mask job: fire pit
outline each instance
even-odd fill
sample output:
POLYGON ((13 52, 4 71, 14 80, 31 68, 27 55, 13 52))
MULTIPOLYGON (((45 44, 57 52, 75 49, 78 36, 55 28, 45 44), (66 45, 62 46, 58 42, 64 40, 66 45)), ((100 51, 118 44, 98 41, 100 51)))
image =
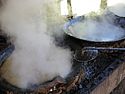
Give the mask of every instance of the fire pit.
MULTIPOLYGON (((60 76, 58 77, 56 77, 50 81, 37 85, 32 85, 30 88, 26 89, 19 88, 11 84, 5 79, 0 75, 0 93, 3 94, 9 93, 18 94, 30 94, 28 93, 37 94, 46 94, 50 93, 54 94, 56 93, 60 94, 64 92, 68 92, 73 88, 77 85, 75 84, 79 84, 84 76, 84 72, 81 64, 80 63, 78 64, 76 65, 78 66, 74 65, 73 64, 72 71, 68 76, 66 79, 61 78, 60 76)), ((1 50, 0 55, 1 64, 0 69, 2 69, 2 64, 3 66, 4 62, 7 58, 12 52, 14 50, 14 46, 11 44, 9 44, 5 42, 2 43, 7 45, 6 46, 2 46, 2 49, 0 49, 1 50)), ((4 37, 1 37, 0 36, 1 40, 4 38, 6 40, 4 37)))
MULTIPOLYGON (((60 77, 57 77, 51 81, 44 83, 40 85, 34 85, 32 88, 28 89, 24 89, 18 88, 14 86, 7 82, 4 78, 0 77, 0 93, 2 94, 6 94, 10 93, 15 94, 31 94, 29 93, 36 94, 48 94, 46 93, 55 94, 61 94, 64 92, 68 94, 88 94, 94 89, 104 80, 121 64, 124 62, 125 62, 125 52, 121 51, 113 52, 110 53, 106 51, 101 51, 97 58, 92 61, 94 62, 89 63, 86 65, 85 65, 82 63, 77 63, 74 59, 73 62, 72 71, 65 80, 60 77)), ((71 47, 71 50, 75 52, 78 49, 80 49, 86 46, 86 45, 90 46, 93 44, 89 44, 91 43, 85 41, 80 43, 80 42, 73 41, 69 36, 67 37, 66 35, 65 40, 63 44, 65 44, 62 46, 67 46, 71 47), (77 46, 75 45, 78 44, 77 46)), ((112 45, 112 47, 125 47, 125 41, 121 41, 123 42, 119 42, 112 45)), ((107 47, 110 45, 104 45, 103 43, 103 46, 107 47)), ((3 49, 4 49, 9 46, 5 46, 7 47, 3 47, 3 49)), ((94 45, 99 46, 100 46, 95 43, 94 45)))

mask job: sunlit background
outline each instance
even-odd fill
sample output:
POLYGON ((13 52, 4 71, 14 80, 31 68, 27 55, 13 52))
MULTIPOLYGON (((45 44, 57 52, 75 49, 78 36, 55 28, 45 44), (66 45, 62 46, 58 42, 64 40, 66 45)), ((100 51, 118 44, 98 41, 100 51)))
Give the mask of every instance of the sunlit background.
POLYGON ((107 2, 108 6, 112 6, 120 3, 125 4, 125 0, 107 0, 107 2))
POLYGON ((68 15, 68 11, 67 4, 67 0, 62 0, 60 4, 61 10, 61 15, 68 15))
MULTIPOLYGON (((105 1, 103 0, 72 0, 70 1, 71 3, 72 15, 79 16, 92 12, 96 12, 99 11, 101 3, 101 1, 105 1)), ((61 0, 61 6, 60 4, 61 8, 60 6, 61 10, 61 15, 68 15, 69 14, 68 11, 68 6, 67 8, 68 5, 67 0, 61 0)), ((125 5, 125 0, 107 0, 107 6, 111 6, 115 5, 119 3, 123 3, 122 4, 124 3, 125 5)))
MULTIPOLYGON (((100 7, 101 0, 71 0, 72 10, 72 14, 75 15, 79 16, 85 14, 86 14, 92 11, 98 11, 100 7)), ((62 0, 61 3, 61 15, 67 15, 68 13, 67 4, 67 0, 62 0)))
POLYGON ((99 10, 100 6, 100 4, 101 0, 71 0, 72 8, 73 14, 77 15, 78 16, 89 13, 90 12, 95 11, 95 12, 99 10))

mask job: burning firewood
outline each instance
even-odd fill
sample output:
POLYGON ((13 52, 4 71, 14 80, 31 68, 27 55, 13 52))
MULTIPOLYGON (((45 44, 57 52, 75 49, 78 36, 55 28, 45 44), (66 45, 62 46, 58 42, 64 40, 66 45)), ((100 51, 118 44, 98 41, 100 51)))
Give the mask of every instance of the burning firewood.
POLYGON ((61 77, 60 76, 56 77, 52 82, 49 82, 43 85, 39 86, 40 87, 36 89, 36 87, 34 90, 35 92, 43 94, 49 94, 47 93, 54 91, 52 90, 56 89, 56 86, 60 84, 65 84, 67 82, 61 77))
POLYGON ((80 70, 79 74, 75 76, 75 77, 71 79, 71 81, 67 84, 66 89, 67 92, 71 90, 72 89, 74 88, 72 87, 76 87, 76 85, 80 83, 84 76, 82 75, 84 75, 83 70, 84 69, 80 69, 80 70))
POLYGON ((76 87, 76 85, 80 83, 84 76, 82 75, 84 75, 83 70, 84 69, 80 69, 79 73, 75 76, 68 82, 65 81, 65 79, 59 76, 55 78, 52 82, 45 83, 44 85, 39 86, 39 88, 34 88, 32 89, 35 94, 37 93, 38 94, 38 93, 43 94, 49 94, 47 93, 56 94, 62 94, 63 92, 67 92, 71 90, 75 87, 76 87))

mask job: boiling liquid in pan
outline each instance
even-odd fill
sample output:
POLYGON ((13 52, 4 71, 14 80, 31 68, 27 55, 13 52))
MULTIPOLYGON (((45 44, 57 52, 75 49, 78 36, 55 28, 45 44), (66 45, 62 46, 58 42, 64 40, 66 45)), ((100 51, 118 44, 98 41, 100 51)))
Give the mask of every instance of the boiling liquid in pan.
POLYGON ((75 37, 82 39, 94 41, 111 41, 118 40, 124 37, 125 37, 125 30, 122 28, 116 26, 105 21, 100 22, 93 20, 87 20, 83 22, 78 22, 75 24, 69 27, 70 34, 75 37))

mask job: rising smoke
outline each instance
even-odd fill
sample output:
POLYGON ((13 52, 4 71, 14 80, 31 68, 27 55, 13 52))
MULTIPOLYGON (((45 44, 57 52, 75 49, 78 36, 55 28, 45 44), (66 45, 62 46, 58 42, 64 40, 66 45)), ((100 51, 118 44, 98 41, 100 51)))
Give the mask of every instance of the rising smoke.
POLYGON ((37 84, 50 80, 59 75, 62 77, 66 77, 70 71, 71 69, 71 53, 69 49, 64 49, 60 47, 57 47, 54 42, 54 37, 50 36, 52 33, 56 33, 60 32, 61 29, 57 26, 56 21, 59 25, 59 21, 63 21, 62 20, 58 15, 55 15, 56 10, 53 9, 55 9, 54 0, 8 0, 2 7, 0 17, 0 21, 2 30, 9 36, 11 37, 11 41, 13 42, 15 46, 15 50, 9 59, 3 67, 4 72, 3 77, 9 81, 12 84, 22 88, 26 88, 30 86, 29 85, 33 84, 37 84), (49 15, 50 9, 52 14, 50 14, 49 15), (53 27, 58 27, 56 29, 53 27), (55 19, 53 22, 51 21, 55 19))

